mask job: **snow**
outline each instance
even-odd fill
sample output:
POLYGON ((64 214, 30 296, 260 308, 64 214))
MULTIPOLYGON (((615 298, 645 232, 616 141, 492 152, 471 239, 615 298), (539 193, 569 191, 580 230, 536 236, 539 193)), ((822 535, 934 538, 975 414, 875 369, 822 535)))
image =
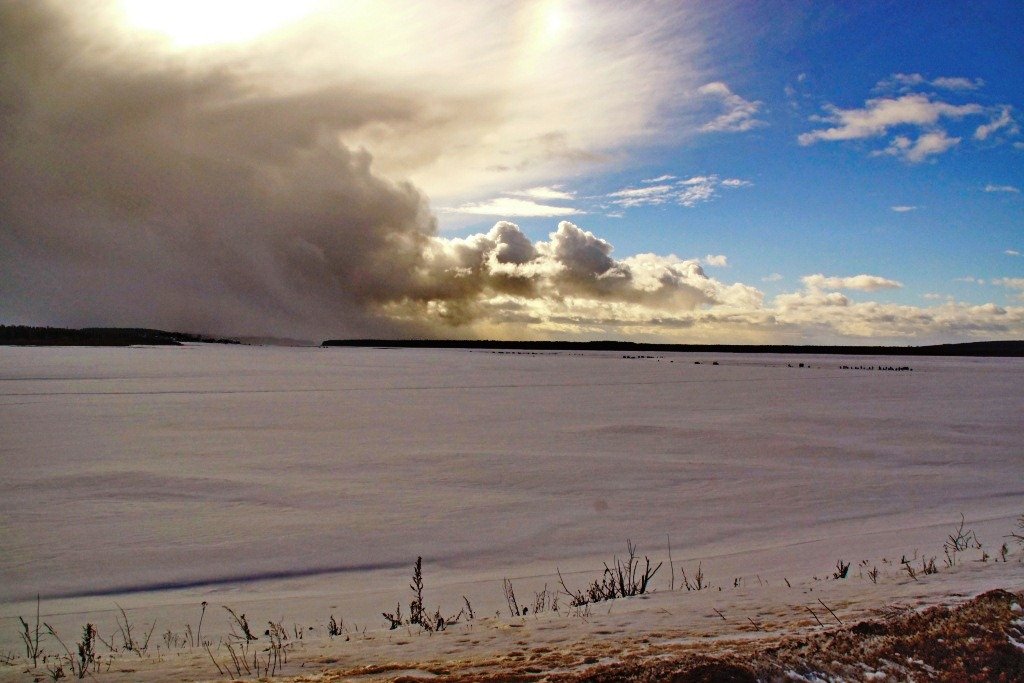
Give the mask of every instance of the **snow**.
MULTIPOLYGON (((713 588, 751 595, 824 584, 839 558, 851 563, 849 584, 872 590, 865 573, 877 565, 892 597, 925 593, 898 567, 901 556, 940 556, 943 540, 963 514, 987 549, 997 548, 1024 509, 1024 360, 1014 359, 867 358, 667 353, 656 359, 626 359, 615 353, 512 354, 462 350, 264 348, 196 345, 183 348, 0 348, 0 546, 0 649, 18 649, 16 617, 34 615, 37 592, 50 624, 71 635, 87 620, 111 624, 116 603, 160 631, 196 622, 202 600, 211 604, 203 630, 215 638, 227 628, 220 605, 288 623, 324 623, 331 613, 370 631, 384 627, 380 612, 408 602, 408 578, 417 555, 424 558, 427 606, 456 613, 465 594, 481 616, 505 609, 500 580, 512 577, 520 598, 557 585, 556 567, 572 587, 581 587, 631 539, 655 562, 666 561, 653 583, 660 592, 669 587, 668 538, 677 578, 701 565, 713 588), (912 366, 913 372, 839 370, 839 365, 912 366)), ((956 568, 954 591, 1005 584, 1005 572, 974 562, 980 550, 956 568)))

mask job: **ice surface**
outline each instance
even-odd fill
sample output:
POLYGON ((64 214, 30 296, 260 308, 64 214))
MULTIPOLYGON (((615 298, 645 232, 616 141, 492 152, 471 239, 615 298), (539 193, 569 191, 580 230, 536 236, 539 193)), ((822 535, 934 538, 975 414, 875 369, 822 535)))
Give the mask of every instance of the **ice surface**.
POLYGON ((590 572, 624 549, 626 537, 661 561, 670 536, 676 567, 698 563, 719 585, 754 573, 767 580, 830 571, 835 561, 938 552, 961 512, 993 554, 1024 509, 1024 361, 1017 359, 862 358, 663 353, 659 359, 627 359, 616 353, 499 354, 487 351, 264 348, 196 345, 182 348, 0 348, 0 613, 5 623, 0 643, 13 640, 12 620, 40 593, 51 612, 78 613, 120 605, 178 607, 192 619, 199 600, 265 607, 279 616, 297 611, 342 613, 381 626, 379 612, 406 598, 409 567, 422 554, 431 603, 465 595, 494 612, 504 576, 544 583, 558 566, 571 582, 575 571, 590 572), (839 370, 843 365, 911 365, 913 372, 839 370))

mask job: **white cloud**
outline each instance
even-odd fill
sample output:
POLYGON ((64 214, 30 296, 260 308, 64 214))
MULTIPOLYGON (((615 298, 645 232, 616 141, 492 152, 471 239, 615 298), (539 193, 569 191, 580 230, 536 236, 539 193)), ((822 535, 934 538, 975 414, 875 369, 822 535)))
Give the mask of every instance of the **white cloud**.
POLYGON ((1021 252, 1017 250, 1013 249, 1006 249, 1004 252, 1005 255, 1012 256, 1020 256, 1021 252))
POLYGON ((984 192, 993 193, 1020 193, 1020 189, 1014 186, 1008 185, 987 184, 983 189, 984 192))
POLYGON ((646 179, 641 180, 642 183, 650 184, 651 183, 662 183, 676 179, 676 176, 668 174, 664 174, 654 178, 646 179))
POLYGON ((887 154, 901 158, 911 163, 918 163, 933 155, 941 154, 959 143, 962 138, 948 136, 944 130, 937 130, 920 135, 915 142, 904 136, 896 136, 887 148, 874 154, 887 154))
MULTIPOLYGON (((677 181, 673 184, 665 184, 626 188, 611 193, 607 195, 614 204, 628 208, 650 205, 658 205, 673 201, 683 206, 691 208, 701 203, 709 201, 717 196, 717 188, 721 186, 734 189, 753 185, 750 181, 734 178, 721 180, 717 174, 694 176, 677 181)), ((674 178, 674 176, 665 175, 650 181, 674 178)))
POLYGON ((531 199, 542 200, 571 200, 575 199, 575 193, 562 190, 560 185, 554 186, 540 186, 506 193, 510 195, 524 197, 531 199))
POLYGON ((698 182, 688 182, 684 183, 682 188, 676 195, 677 201, 680 205, 691 208, 700 203, 708 201, 715 196, 715 184, 714 180, 701 178, 698 182))
POLYGON ((928 85, 939 88, 956 91, 976 90, 984 86, 984 81, 980 78, 971 79, 964 77, 938 77, 930 81, 919 73, 896 73, 891 75, 889 79, 882 80, 877 84, 876 89, 881 90, 895 89, 903 92, 928 85))
POLYGON ((964 276, 955 278, 954 277, 954 281, 974 284, 981 285, 985 285, 985 280, 977 278, 973 276, 964 276))
POLYGON ((798 135, 798 142, 804 146, 823 141, 863 140, 893 135, 885 149, 873 151, 872 155, 891 155, 913 164, 948 151, 970 134, 976 142, 991 139, 999 130, 1010 136, 1019 134, 1020 128, 1014 119, 1011 105, 984 106, 976 102, 957 104, 944 101, 949 95, 918 91, 927 86, 952 91, 967 92, 979 89, 985 84, 982 80, 959 77, 941 77, 930 80, 917 73, 897 73, 877 84, 875 91, 887 94, 866 100, 863 107, 845 109, 829 103, 824 106, 825 114, 811 117, 811 121, 830 125, 798 135), (991 120, 968 129, 961 122, 965 117, 986 116, 991 120), (955 122, 960 125, 957 135, 952 135, 946 130, 955 122))
POLYGON ((649 205, 665 204, 674 188, 672 185, 652 185, 647 187, 637 188, 627 188, 613 192, 608 195, 614 203, 627 208, 649 205))
POLYGON ((1015 135, 1019 133, 1019 128, 1010 113, 1012 108, 1005 104, 1001 109, 999 115, 987 124, 983 124, 977 127, 974 134, 974 138, 978 140, 986 140, 992 133, 1005 128, 1010 135, 1015 135))
POLYGON ((933 126, 943 117, 956 119, 982 113, 982 107, 977 104, 954 105, 930 100, 928 96, 920 94, 910 94, 897 98, 880 98, 867 100, 863 109, 842 109, 831 105, 825 106, 829 114, 816 120, 837 124, 832 127, 801 134, 798 138, 800 144, 809 145, 819 141, 851 140, 883 136, 893 127, 903 125, 922 126, 933 126))
POLYGON ((703 264, 712 267, 728 267, 728 262, 726 255, 714 255, 708 254, 701 260, 703 264))
POLYGON ((767 282, 777 282, 782 280, 783 277, 780 273, 774 272, 764 277, 763 276, 762 281, 767 282))
POLYGON ((918 207, 913 205, 896 205, 890 207, 892 211, 899 213, 904 213, 914 211, 918 209, 918 207))
POLYGON ((902 73, 893 73, 889 80, 883 80, 878 83, 877 87, 882 88, 891 87, 896 85, 913 87, 921 84, 925 82, 925 78, 919 73, 908 74, 902 73))
POLYGON ((749 101, 734 93, 724 82, 710 82, 697 89, 697 94, 707 100, 714 102, 717 109, 723 112, 710 121, 701 126, 701 131, 708 132, 744 132, 767 124, 756 117, 762 105, 761 101, 749 101))
POLYGON ((474 203, 468 203, 455 207, 440 209, 445 212, 478 215, 510 217, 549 217, 573 215, 583 213, 576 208, 542 204, 525 199, 506 197, 499 197, 490 200, 474 203))
POLYGON ((951 90, 976 90, 984 86, 984 80, 980 78, 971 79, 963 77, 938 77, 930 82, 934 86, 951 90))
POLYGON ((1024 290, 1024 278, 1000 278, 991 280, 992 285, 1002 286, 1007 288, 1024 290))
POLYGON ((801 280, 808 289, 813 291, 820 290, 838 290, 843 289, 865 291, 870 292, 887 289, 898 289, 903 287, 902 283, 897 281, 878 276, 864 274, 845 277, 826 276, 822 274, 815 274, 802 277, 801 280))

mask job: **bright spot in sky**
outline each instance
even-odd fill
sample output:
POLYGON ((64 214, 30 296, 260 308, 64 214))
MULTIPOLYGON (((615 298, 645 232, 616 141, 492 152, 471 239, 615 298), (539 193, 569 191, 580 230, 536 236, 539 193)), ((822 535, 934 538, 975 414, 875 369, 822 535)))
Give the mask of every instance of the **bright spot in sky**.
POLYGON ((280 28, 305 16, 316 4, 315 0, 292 0, 285 2, 268 0, 122 0, 121 4, 126 23, 133 28, 162 34, 178 47, 193 47, 223 43, 245 42, 280 28))
POLYGON ((548 37, 552 38, 556 37, 563 29, 565 22, 564 16, 561 8, 558 3, 552 3, 547 10, 544 21, 545 27, 545 31, 548 37))

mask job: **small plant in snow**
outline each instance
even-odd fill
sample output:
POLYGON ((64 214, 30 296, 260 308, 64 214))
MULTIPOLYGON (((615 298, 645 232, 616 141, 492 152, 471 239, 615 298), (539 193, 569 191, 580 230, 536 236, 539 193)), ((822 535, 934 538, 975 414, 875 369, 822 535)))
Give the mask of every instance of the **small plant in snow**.
POLYGON ((509 611, 511 617, 517 617, 522 615, 522 611, 516 599, 514 592, 512 582, 506 578, 503 581, 503 589, 509 611))
MULTIPOLYGON (((419 626, 422 630, 430 632, 444 630, 447 626, 458 622, 466 612, 462 610, 454 616, 447 618, 442 616, 439 607, 432 616, 424 608, 423 594, 422 557, 417 557, 410 587, 413 591, 414 597, 410 604, 410 615, 407 621, 403 619, 401 612, 401 603, 397 604, 395 612, 391 613, 382 612, 382 616, 389 622, 389 629, 394 630, 405 624, 419 626)), ((470 602, 464 598, 468 608, 470 602)))
POLYGON ((40 597, 37 593, 37 609, 34 629, 30 630, 29 624, 23 618, 19 616, 19 621, 22 627, 22 631, 19 635, 25 645, 27 658, 32 660, 32 666, 36 669, 42 651, 40 645, 40 597))
POLYGON ((244 640, 246 643, 259 640, 251 631, 245 614, 238 615, 229 607, 223 606, 225 610, 229 613, 232 619, 230 637, 239 641, 244 640))
POLYGON ((847 578, 850 566, 849 562, 844 562, 840 558, 836 563, 836 570, 833 574, 833 579, 837 580, 847 578))
POLYGON ((704 579, 704 575, 702 569, 702 563, 699 562, 697 570, 692 581, 687 574, 684 567, 681 570, 681 576, 682 580, 681 587, 686 589, 688 591, 699 591, 708 587, 709 585, 704 579))
POLYGON ((978 539, 975 532, 971 529, 965 530, 965 517, 961 512, 961 520, 958 526, 953 533, 949 535, 943 545, 946 565, 952 568, 956 563, 958 553, 963 552, 969 549, 982 549, 982 544, 978 539))
POLYGON ((599 579, 595 579, 585 591, 571 591, 558 571, 559 579, 563 589, 570 598, 572 607, 578 607, 588 604, 624 597, 639 595, 646 593, 650 581, 661 566, 662 562, 652 569, 649 557, 644 557, 645 564, 642 573, 640 569, 640 561, 636 554, 636 547, 627 538, 627 558, 621 562, 617 557, 613 558, 614 569, 605 562, 603 574, 599 579))
POLYGON ((1022 514, 1017 521, 1018 528, 1022 533, 1013 532, 1009 535, 1012 539, 1016 540, 1019 545, 1024 545, 1024 514, 1022 514))

